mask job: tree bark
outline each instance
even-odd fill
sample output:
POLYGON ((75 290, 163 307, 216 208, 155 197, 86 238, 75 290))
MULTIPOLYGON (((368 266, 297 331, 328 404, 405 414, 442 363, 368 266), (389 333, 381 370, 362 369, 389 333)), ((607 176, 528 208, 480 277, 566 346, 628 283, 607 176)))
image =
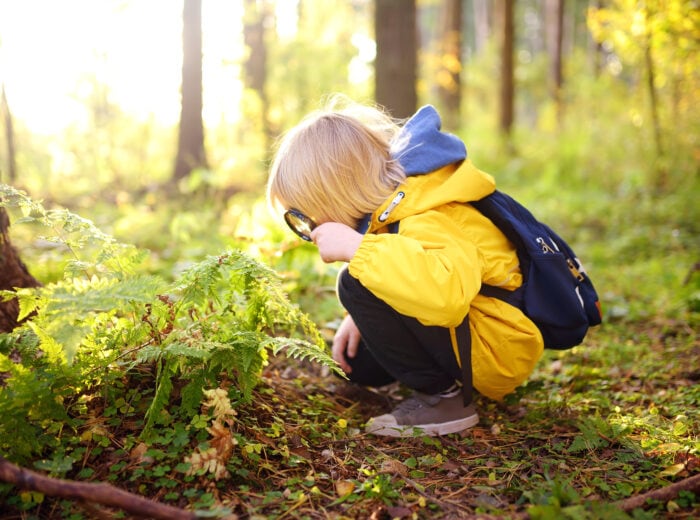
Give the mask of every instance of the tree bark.
MULTIPOLYGON (((13 290, 26 287, 37 287, 41 285, 29 272, 11 243, 9 235, 9 218, 4 208, 0 206, 0 290, 13 290)), ((19 306, 16 298, 8 301, 0 301, 0 332, 11 332, 18 324, 19 306)))
POLYGON ((631 511, 637 508, 641 508, 645 506, 648 500, 655 500, 665 502, 672 500, 677 497, 680 491, 689 491, 695 493, 700 490, 700 473, 696 475, 662 488, 657 489, 619 501, 615 504, 625 511, 631 511))
POLYGON ((509 137, 511 132, 514 121, 514 8, 515 0, 501 0, 501 31, 502 36, 501 55, 500 116, 500 128, 501 132, 504 136, 509 137))
POLYGON ((0 456, 0 480, 12 484, 21 489, 35 491, 51 496, 55 496, 113 507, 141 517, 166 520, 194 520, 198 518, 195 513, 156 502, 128 492, 105 483, 85 483, 47 477, 35 472, 15 465, 0 456))
POLYGON ((204 135, 202 114, 203 104, 202 73, 202 33, 201 14, 202 0, 184 0, 183 15, 183 57, 182 74, 181 113, 179 131, 178 148, 173 177, 175 182, 189 175, 193 169, 207 166, 204 144, 204 135))
POLYGON ((375 77, 375 99, 378 104, 384 107, 396 118, 406 118, 411 116, 417 108, 417 93, 416 89, 417 71, 417 58, 418 42, 415 0, 375 0, 375 36, 376 42, 375 77))

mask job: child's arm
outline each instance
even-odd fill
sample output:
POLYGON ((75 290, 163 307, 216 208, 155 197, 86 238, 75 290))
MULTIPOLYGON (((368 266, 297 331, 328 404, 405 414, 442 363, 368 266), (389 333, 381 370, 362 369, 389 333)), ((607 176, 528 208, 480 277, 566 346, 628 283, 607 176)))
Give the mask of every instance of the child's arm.
POLYGON ((352 368, 348 363, 346 358, 354 358, 357 352, 361 337, 360 333, 352 317, 348 314, 343 320, 334 337, 332 345, 332 357, 340 366, 344 372, 348 374, 352 372, 352 368))
POLYGON ((401 220, 399 234, 366 234, 349 264, 349 272, 378 297, 403 314, 414 317, 426 325, 449 327, 459 325, 469 310, 471 302, 480 289, 482 276, 482 260, 477 248, 457 222, 439 211, 431 211, 401 220))

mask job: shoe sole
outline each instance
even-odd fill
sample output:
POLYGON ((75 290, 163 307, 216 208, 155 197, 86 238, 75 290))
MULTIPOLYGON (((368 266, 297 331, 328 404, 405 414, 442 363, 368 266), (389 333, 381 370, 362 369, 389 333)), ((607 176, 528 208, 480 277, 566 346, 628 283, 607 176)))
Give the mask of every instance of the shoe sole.
POLYGON ((472 427, 478 424, 479 420, 478 413, 470 416, 453 421, 442 423, 404 426, 381 424, 377 424, 373 422, 368 423, 365 429, 366 433, 370 433, 375 435, 395 437, 409 437, 419 435, 438 436, 445 435, 462 431, 472 427))

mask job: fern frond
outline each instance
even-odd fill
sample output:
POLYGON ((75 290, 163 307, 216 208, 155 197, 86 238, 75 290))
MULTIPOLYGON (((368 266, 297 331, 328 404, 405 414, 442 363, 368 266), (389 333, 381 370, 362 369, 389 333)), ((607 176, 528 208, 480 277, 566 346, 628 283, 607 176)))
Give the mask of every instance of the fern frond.
POLYGON ((12 291, 5 290, 0 292, 0 298, 4 301, 8 301, 16 299, 19 305, 19 311, 17 321, 20 322, 33 313, 46 303, 40 293, 38 288, 17 288, 16 290, 12 291))
POLYGON ((162 279, 151 276, 138 276, 124 279, 104 278, 94 276, 88 279, 82 278, 74 278, 46 286, 41 292, 47 302, 45 312, 50 313, 65 313, 76 314, 123 309, 129 304, 134 302, 145 303, 151 302, 164 286, 162 279))
POLYGON ((35 224, 47 229, 49 233, 39 237, 49 242, 64 246, 73 254, 74 258, 67 263, 64 275, 68 279, 87 274, 98 273, 104 277, 114 276, 118 277, 133 273, 135 268, 143 259, 145 254, 132 245, 123 244, 102 231, 89 220, 64 209, 46 209, 40 202, 32 200, 26 193, 5 184, 0 184, 0 207, 19 209, 23 216, 15 220, 13 224, 35 224))
POLYGON ((181 406, 183 413, 190 417, 196 414, 202 401, 204 389, 212 383, 210 380, 210 375, 205 371, 195 371, 190 377, 188 382, 182 390, 181 393, 181 406))
POLYGON ((339 375, 343 375, 342 371, 327 349, 319 349, 317 344, 301 339, 278 337, 268 338, 266 345, 275 355, 284 350, 286 357, 303 360, 309 360, 328 367, 339 375))

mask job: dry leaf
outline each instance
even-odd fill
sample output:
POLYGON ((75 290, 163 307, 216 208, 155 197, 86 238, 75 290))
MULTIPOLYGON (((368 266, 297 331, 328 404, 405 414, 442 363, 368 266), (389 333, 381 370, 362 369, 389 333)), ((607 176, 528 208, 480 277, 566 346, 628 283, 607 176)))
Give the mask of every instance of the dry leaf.
POLYGON ((214 437, 209 442, 210 446, 214 448, 217 453, 217 457, 222 463, 226 464, 230 458, 236 441, 233 438, 228 427, 223 424, 218 420, 214 420, 211 427, 207 427, 207 431, 214 437))
POLYGON ((236 415, 236 411, 232 408, 231 403, 226 390, 219 388, 215 388, 217 389, 205 390, 204 393, 206 400, 201 407, 207 412, 210 408, 214 408, 214 419, 223 420, 230 424, 232 422, 232 418, 236 415))
POLYGON ((96 417, 91 413, 90 417, 85 424, 85 429, 80 436, 80 442, 88 443, 93 440, 94 436, 111 437, 109 431, 105 427, 106 418, 100 417, 96 417))
POLYGON ((404 464, 399 461, 395 459, 387 459, 382 462, 379 472, 382 473, 397 474, 401 476, 406 476, 408 473, 408 468, 404 464))
POLYGON ((337 493, 339 497, 343 497, 353 492, 355 488, 355 484, 351 481, 347 480, 340 480, 335 483, 336 494, 337 493))
POLYGON ((210 448, 204 451, 198 450, 190 456, 185 458, 185 462, 190 463, 190 468, 187 473, 189 475, 193 475, 202 470, 212 474, 215 480, 219 480, 230 476, 228 471, 223 463, 217 458, 217 452, 215 448, 210 448))
POLYGON ((145 443, 141 442, 132 449, 129 454, 130 459, 136 463, 141 463, 146 460, 144 456, 148 449, 147 445, 145 443))
POLYGON ((686 469, 686 465, 683 463, 678 463, 680 464, 675 464, 668 467, 663 470, 659 473, 659 476, 674 476, 680 473, 686 469))

